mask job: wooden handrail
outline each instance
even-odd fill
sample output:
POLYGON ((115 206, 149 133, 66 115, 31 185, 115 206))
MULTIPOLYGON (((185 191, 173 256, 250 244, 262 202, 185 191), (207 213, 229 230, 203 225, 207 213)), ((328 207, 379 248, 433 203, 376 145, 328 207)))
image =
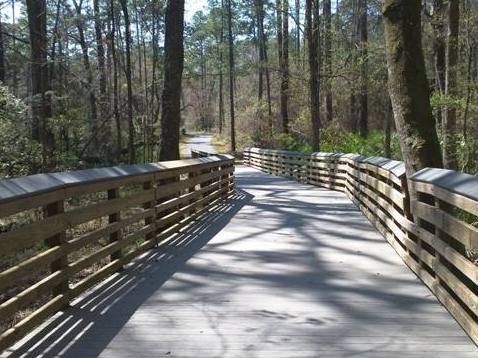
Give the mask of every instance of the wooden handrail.
POLYGON ((74 298, 121 268, 142 253, 156 245, 167 245, 180 230, 231 194, 234 184, 234 157, 227 155, 216 155, 196 159, 93 169, 62 173, 42 174, 0 181, 0 314, 3 331, 0 332, 0 352, 28 333, 34 327, 65 306, 74 298))
POLYGON ((284 176, 315 185, 343 192, 356 204, 397 252, 403 260, 430 289, 475 342, 478 343, 478 228, 478 177, 449 170, 427 168, 418 172, 406 181, 404 163, 380 157, 367 158, 356 154, 326 153, 314 153, 310 155, 302 153, 254 148, 245 148, 244 153, 244 163, 248 165, 275 175, 284 176), (408 183, 413 186, 418 198, 415 202, 411 202, 408 193, 408 183))
POLYGON ((215 154, 195 149, 191 149, 191 157, 194 158, 200 158, 205 157, 212 156, 215 154))

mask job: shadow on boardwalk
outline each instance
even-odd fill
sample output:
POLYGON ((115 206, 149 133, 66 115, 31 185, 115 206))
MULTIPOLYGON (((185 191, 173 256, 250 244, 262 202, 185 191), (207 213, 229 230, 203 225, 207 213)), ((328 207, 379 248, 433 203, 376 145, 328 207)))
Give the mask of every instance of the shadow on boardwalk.
POLYGON ((403 263, 399 257, 354 205, 343 194, 267 175, 249 168, 238 167, 236 172, 237 196, 176 240, 176 245, 161 252, 154 250, 131 267, 114 277, 57 317, 48 325, 28 339, 11 357, 19 357, 26 352, 27 357, 45 356, 122 358, 131 357, 248 357, 302 357, 381 357, 475 357, 478 350, 431 293, 403 263))
POLYGON ((58 314, 46 325, 40 330, 31 335, 12 351, 7 351, 3 354, 7 357, 36 357, 43 356, 54 357, 58 356, 77 357, 83 357, 85 349, 84 345, 87 341, 88 356, 94 357, 99 355, 141 305, 164 285, 174 273, 183 268, 188 260, 214 237, 231 219, 242 207, 252 199, 252 195, 240 190, 236 190, 235 194, 224 203, 214 208, 207 214, 174 239, 168 247, 151 250, 130 265, 123 271, 115 275, 77 300, 66 310, 58 314))

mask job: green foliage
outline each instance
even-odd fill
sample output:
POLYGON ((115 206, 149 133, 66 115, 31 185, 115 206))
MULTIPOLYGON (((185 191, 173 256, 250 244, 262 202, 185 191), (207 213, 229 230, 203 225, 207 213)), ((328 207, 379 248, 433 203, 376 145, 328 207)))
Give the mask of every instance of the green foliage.
MULTIPOLYGON (((321 151, 326 152, 356 153, 366 156, 385 156, 384 149, 385 135, 384 131, 376 130, 369 133, 368 137, 363 137, 355 133, 343 131, 333 127, 330 127, 322 131, 322 140, 321 151)), ((394 133, 391 139, 391 159, 401 160, 401 156, 398 135, 394 133)))
POLYGON ((465 139, 461 134, 457 139, 457 157, 459 165, 459 169, 464 172, 469 173, 474 175, 478 175, 478 140, 474 139, 465 139))
MULTIPOLYGON (((366 156, 385 156, 384 150, 385 132, 377 130, 371 132, 367 138, 362 137, 355 133, 346 132, 333 126, 323 129, 321 141, 321 152, 348 153, 354 153, 366 156)), ((298 151, 312 153, 312 148, 308 141, 299 139, 292 134, 277 133, 273 135, 272 142, 266 146, 271 148, 298 151)), ((401 153, 397 134, 393 134, 391 140, 391 159, 401 160, 401 153)), ((256 145, 260 145, 260 142, 255 141, 256 145)), ((252 136, 252 140, 257 139, 252 136)), ((260 137, 257 133, 256 137, 260 137)))
POLYGON ((39 166, 41 162, 41 147, 38 142, 31 140, 29 137, 31 125, 27 122, 26 108, 23 102, 11 94, 5 86, 0 85, 0 141, 2 144, 0 147, 0 175, 3 177, 11 177, 31 174, 34 168, 39 166))

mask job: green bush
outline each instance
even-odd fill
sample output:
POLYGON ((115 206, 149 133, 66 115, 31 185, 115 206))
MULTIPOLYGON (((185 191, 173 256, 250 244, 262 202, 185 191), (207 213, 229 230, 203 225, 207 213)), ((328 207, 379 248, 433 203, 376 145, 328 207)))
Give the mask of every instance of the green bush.
POLYGON ((34 168, 39 166, 41 162, 41 147, 39 143, 30 139, 31 127, 26 114, 26 107, 23 102, 11 94, 6 87, 0 84, 0 140, 1 144, 0 149, 0 177, 11 177, 31 174, 34 168))
MULTIPOLYGON (((385 156, 384 148, 385 138, 385 133, 382 131, 372 131, 366 139, 355 133, 345 132, 341 129, 330 127, 322 130, 321 135, 321 152, 348 153, 354 153, 366 156, 385 156)), ((312 153, 312 147, 308 141, 304 139, 298 139, 290 134, 278 133, 274 135, 270 148, 298 151, 312 153)), ((398 137, 396 134, 393 134, 391 140, 391 158, 401 160, 401 155, 398 137)), ((251 138, 257 144, 261 143, 257 138, 251 138)))
MULTIPOLYGON (((366 156, 385 156, 384 144, 385 142, 385 132, 377 130, 370 132, 367 137, 363 137, 356 133, 346 132, 332 128, 328 128, 322 131, 321 151, 326 152, 354 153, 366 156)), ((395 132, 391 138, 391 159, 401 160, 401 154, 398 136, 395 132)))

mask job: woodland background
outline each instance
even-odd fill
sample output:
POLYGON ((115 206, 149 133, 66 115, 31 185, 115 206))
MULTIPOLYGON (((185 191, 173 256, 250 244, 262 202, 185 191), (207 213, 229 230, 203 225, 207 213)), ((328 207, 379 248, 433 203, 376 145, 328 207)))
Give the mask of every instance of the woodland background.
MULTIPOLYGON (((388 90, 382 1, 366 0, 309 0, 305 1, 227 0, 208 0, 206 10, 196 13, 184 26, 184 66, 181 97, 181 128, 183 134, 199 130, 215 132, 217 142, 234 151, 250 145, 306 151, 351 152, 401 159, 388 90), (317 101, 321 143, 314 143, 310 101, 317 101), (315 89, 311 89, 311 57, 317 67, 315 89), (318 29, 316 36, 308 36, 309 22, 318 29)), ((0 25, 0 177, 20 176, 34 173, 119 164, 158 161, 161 136, 161 97, 164 81, 164 53, 166 1, 124 0, 13 0, 1 2, 2 16, 0 25)), ((476 174, 478 169, 478 0, 427 0, 422 2, 422 40, 432 108, 442 149, 457 160, 450 167, 476 174), (450 68, 446 50, 450 40, 450 20, 456 32, 456 64, 450 68), (445 88, 446 71, 454 71, 457 81, 445 88), (456 120, 450 125, 444 122, 445 112, 454 111, 456 120), (458 12, 449 13, 452 1, 458 4, 458 12)))

